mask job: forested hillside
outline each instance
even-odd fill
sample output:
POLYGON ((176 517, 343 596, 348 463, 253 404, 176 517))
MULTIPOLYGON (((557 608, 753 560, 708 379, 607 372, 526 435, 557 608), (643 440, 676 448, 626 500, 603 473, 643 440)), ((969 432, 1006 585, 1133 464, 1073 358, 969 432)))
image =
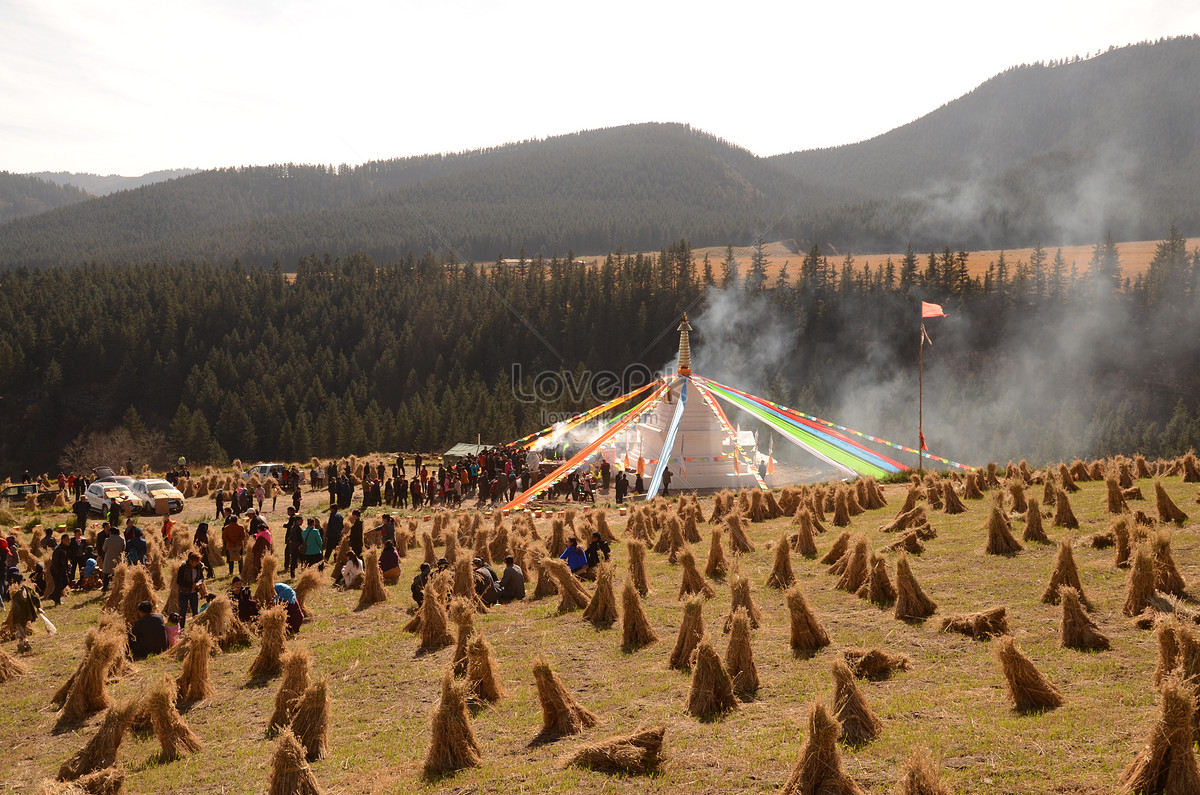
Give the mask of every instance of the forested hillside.
POLYGON ((113 174, 103 175, 88 173, 56 172, 38 172, 28 175, 36 178, 62 186, 71 186, 97 196, 102 196, 122 190, 128 190, 200 172, 200 169, 174 169, 151 172, 138 176, 125 176, 113 174))
POLYGON ((0 280, 0 471, 52 467, 66 443, 125 422, 137 434, 162 431, 161 455, 206 460, 293 459, 379 450, 430 450, 478 436, 496 443, 542 427, 544 413, 593 404, 591 393, 546 403, 517 401, 542 370, 621 373, 628 365, 665 366, 674 354, 678 317, 686 309, 693 320, 696 371, 835 421, 910 443, 914 435, 918 300, 942 301, 951 317, 928 322, 935 345, 925 350, 926 434, 934 451, 962 461, 1025 456, 1036 462, 1115 452, 1171 455, 1200 443, 1196 396, 1200 391, 1200 302, 1195 301, 1200 258, 1174 233, 1163 241, 1148 275, 1131 282, 1121 278, 1119 248, 1110 242, 1096 245, 1094 261, 1080 271, 1045 250, 1028 262, 999 261, 980 279, 965 276, 962 253, 948 250, 878 264, 866 272, 850 259, 829 261, 816 247, 804 259, 796 280, 765 281, 759 259, 696 262, 684 240, 653 256, 613 254, 593 269, 535 257, 516 267, 484 269, 426 255, 379 263, 366 255, 302 258, 291 283, 281 268, 179 264, 10 270, 0 280), (521 368, 519 390, 511 382, 514 364, 521 368))
POLYGON ((89 196, 78 188, 60 186, 36 177, 0 171, 0 223, 45 212, 52 209, 87 200, 89 196))

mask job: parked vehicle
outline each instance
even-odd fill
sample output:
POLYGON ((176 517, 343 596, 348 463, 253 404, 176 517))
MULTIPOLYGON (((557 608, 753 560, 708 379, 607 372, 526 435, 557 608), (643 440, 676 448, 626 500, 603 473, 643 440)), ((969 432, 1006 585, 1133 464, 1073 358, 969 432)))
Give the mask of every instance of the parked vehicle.
POLYGON ((157 505, 157 499, 163 499, 167 500, 169 514, 180 513, 184 507, 184 498, 182 493, 168 481, 161 479, 135 480, 130 488, 139 501, 140 511, 144 514, 154 515, 158 514, 157 505))
POLYGON ((246 471, 242 473, 241 478, 243 482, 248 482, 254 474, 258 475, 260 481, 265 481, 268 477, 273 477, 278 481, 282 481, 286 469, 286 465, 279 463, 260 463, 252 466, 246 471))
POLYGON ((29 494, 37 495, 41 493, 40 485, 35 482, 31 483, 15 484, 5 487, 0 494, 0 500, 13 503, 25 503, 29 494))
POLYGON ((102 514, 107 514, 114 502, 121 504, 126 502, 130 503, 135 512, 140 511, 141 501, 133 491, 127 485, 114 481, 105 480, 92 483, 84 493, 92 512, 102 514))

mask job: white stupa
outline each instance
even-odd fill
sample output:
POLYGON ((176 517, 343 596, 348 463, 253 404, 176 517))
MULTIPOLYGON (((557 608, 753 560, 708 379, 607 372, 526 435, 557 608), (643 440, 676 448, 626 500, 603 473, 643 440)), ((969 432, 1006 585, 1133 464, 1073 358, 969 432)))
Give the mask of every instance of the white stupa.
POLYGON ((687 490, 755 488, 758 483, 744 461, 754 461, 756 450, 742 446, 743 460, 736 465, 734 460, 735 446, 733 435, 720 422, 712 409, 705 401, 699 388, 691 381, 689 325, 685 314, 679 329, 680 335, 677 378, 665 398, 636 425, 640 440, 640 453, 646 464, 644 477, 647 488, 660 460, 665 457, 673 476, 670 488, 687 490), (674 442, 665 456, 663 451, 671 424, 686 387, 686 400, 674 442))

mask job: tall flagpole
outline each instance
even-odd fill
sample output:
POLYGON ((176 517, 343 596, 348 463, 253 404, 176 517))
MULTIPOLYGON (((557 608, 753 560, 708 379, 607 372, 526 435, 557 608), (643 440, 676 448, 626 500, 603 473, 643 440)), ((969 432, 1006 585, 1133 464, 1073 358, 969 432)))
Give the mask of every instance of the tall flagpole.
POLYGON ((925 332, 922 318, 920 325, 919 360, 919 408, 918 431, 918 443, 917 447, 918 459, 918 475, 923 475, 923 453, 924 447, 923 424, 923 350, 925 338, 925 332))

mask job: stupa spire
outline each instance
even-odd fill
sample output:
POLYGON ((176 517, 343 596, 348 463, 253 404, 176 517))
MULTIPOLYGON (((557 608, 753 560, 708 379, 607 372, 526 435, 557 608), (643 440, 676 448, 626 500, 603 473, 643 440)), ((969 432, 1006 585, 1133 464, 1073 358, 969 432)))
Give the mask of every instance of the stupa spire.
POLYGON ((685 312, 682 321, 678 328, 680 335, 678 355, 678 375, 687 377, 691 375, 690 358, 690 342, 689 333, 692 328, 689 323, 685 312))

